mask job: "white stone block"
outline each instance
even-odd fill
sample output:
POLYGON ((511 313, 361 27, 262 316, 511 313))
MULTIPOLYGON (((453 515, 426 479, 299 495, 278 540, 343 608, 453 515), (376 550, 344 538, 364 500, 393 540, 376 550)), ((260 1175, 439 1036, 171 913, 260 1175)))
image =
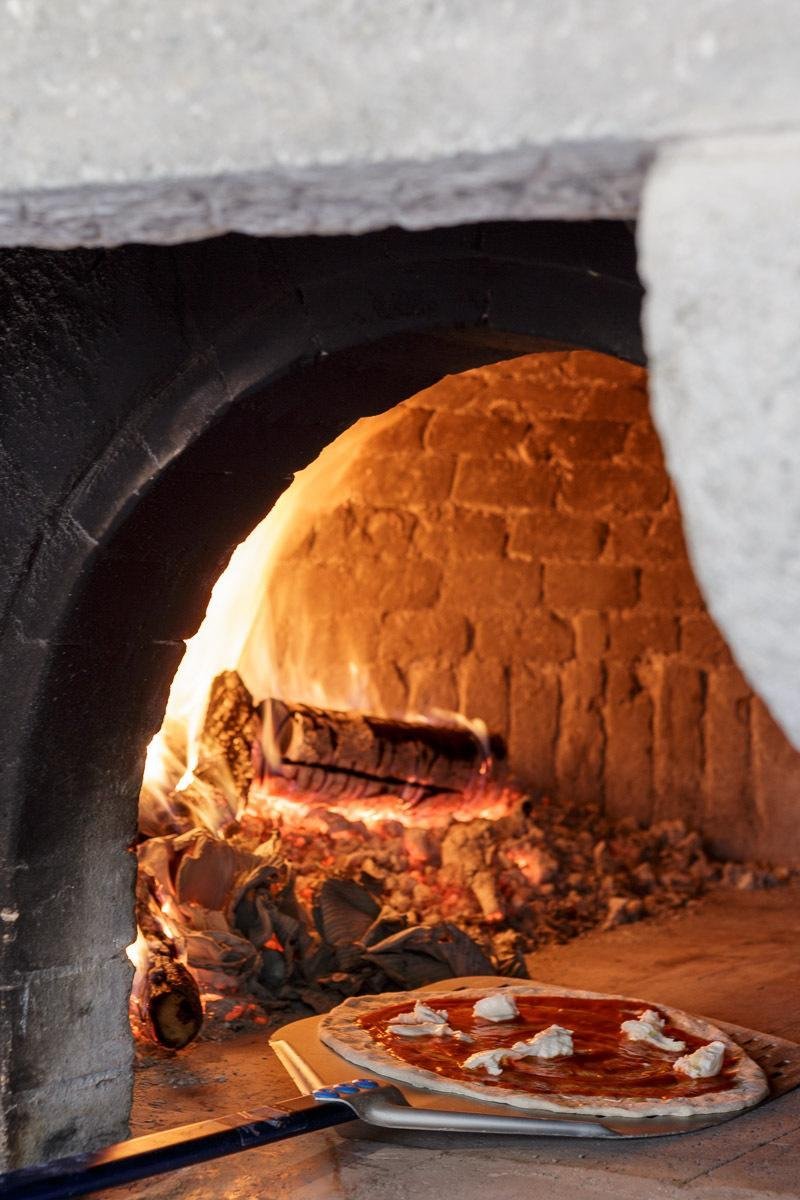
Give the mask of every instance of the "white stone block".
POLYGON ((706 140, 674 146, 662 153, 647 179, 639 232, 640 267, 647 289, 644 323, 655 418, 681 502, 692 560, 710 610, 724 632, 742 668, 794 744, 800 748, 800 134, 706 140))
POLYGON ((233 229, 256 234, 354 233, 396 224, 418 228, 490 219, 625 217, 635 216, 642 174, 653 148, 669 139, 788 126, 800 118, 797 72, 800 25, 793 0, 671 0, 501 0, 481 5, 470 0, 309 0, 298 6, 279 0, 204 0, 200 2, 6 0, 2 8, 0 103, 0 243, 54 245, 187 240, 233 229))

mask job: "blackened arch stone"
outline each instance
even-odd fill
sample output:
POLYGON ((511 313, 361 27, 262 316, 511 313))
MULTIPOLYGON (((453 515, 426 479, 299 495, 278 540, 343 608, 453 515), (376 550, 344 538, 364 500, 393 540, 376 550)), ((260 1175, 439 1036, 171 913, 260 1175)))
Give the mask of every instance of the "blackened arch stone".
POLYGON ((5 511, 0 609, 0 656, 5 704, 0 721, 2 992, 0 1050, 6 1163, 15 1166, 114 1140, 125 1132, 131 1085, 131 1047, 125 1015, 131 973, 123 949, 133 936, 133 859, 126 849, 135 832, 137 799, 146 745, 160 724, 170 683, 187 638, 200 624, 212 586, 233 549, 267 511, 297 472, 356 418, 382 411, 447 374, 550 344, 586 347, 642 362, 634 240, 625 224, 511 223, 413 233, 392 230, 356 238, 256 239, 236 235, 175 248, 128 246, 106 251, 9 251, 0 255, 0 355, 2 378, 0 473, 5 511))

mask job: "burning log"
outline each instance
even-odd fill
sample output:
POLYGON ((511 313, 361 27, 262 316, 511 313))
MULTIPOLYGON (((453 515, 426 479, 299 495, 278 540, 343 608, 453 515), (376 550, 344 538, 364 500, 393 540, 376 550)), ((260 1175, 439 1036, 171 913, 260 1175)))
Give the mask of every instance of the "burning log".
POLYGON ((136 887, 136 909, 139 932, 131 957, 136 967, 131 997, 132 1013, 146 1035, 165 1048, 176 1050, 185 1048, 199 1033, 203 1023, 203 1010, 197 983, 188 969, 176 959, 174 947, 164 933, 158 918, 158 905, 147 875, 139 870, 136 887))
POLYGON ((173 1050, 183 1049, 199 1034, 203 1021, 203 1011, 197 984, 187 968, 172 957, 168 947, 156 949, 148 942, 147 951, 147 964, 143 974, 141 990, 133 997, 136 1013, 146 1033, 163 1047, 173 1050))
POLYGON ((471 729, 399 721, 351 712, 339 712, 271 699, 265 703, 265 742, 280 762, 279 773, 305 791, 322 795, 365 798, 389 794, 411 803, 442 794, 462 792, 488 774, 493 761, 505 758, 505 746, 501 738, 492 736, 486 745, 471 729))
POLYGON ((180 720, 166 720, 158 738, 162 772, 143 781, 139 810, 139 831, 149 837, 186 833, 200 825, 217 830, 231 826, 246 803, 254 773, 253 760, 260 752, 258 707, 237 672, 229 669, 214 677, 210 686, 203 721, 193 748, 187 744, 187 729, 180 720))
POLYGON ((228 670, 215 677, 212 682, 205 716, 197 750, 198 760, 193 772, 198 779, 216 784, 225 784, 241 802, 246 799, 253 778, 252 747, 258 736, 258 709, 237 671, 228 670))

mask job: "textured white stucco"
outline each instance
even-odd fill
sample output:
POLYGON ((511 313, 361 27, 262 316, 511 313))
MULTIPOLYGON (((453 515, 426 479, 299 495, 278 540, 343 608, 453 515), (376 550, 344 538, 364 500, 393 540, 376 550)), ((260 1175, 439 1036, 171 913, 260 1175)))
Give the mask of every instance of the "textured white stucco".
POLYGON ((800 136, 787 134, 768 137, 723 139, 674 148, 664 152, 647 180, 639 233, 640 266, 648 291, 644 322, 655 417, 680 497, 696 572, 710 607, 746 674, 796 746, 800 747, 800 155, 800 136))
POLYGON ((62 245, 130 239, 179 240, 236 228, 259 234, 357 231, 397 223, 418 227, 488 218, 632 216, 650 149, 665 139, 786 126, 800 116, 796 82, 800 29, 793 0, 539 0, 302 0, 75 0, 0 0, 0 241, 62 245))

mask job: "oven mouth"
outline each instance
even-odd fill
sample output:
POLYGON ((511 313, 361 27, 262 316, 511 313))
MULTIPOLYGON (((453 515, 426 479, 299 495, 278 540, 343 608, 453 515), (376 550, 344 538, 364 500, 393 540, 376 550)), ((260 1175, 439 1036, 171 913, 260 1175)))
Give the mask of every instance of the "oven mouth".
MULTIPOLYGON (((785 954, 775 913, 791 903, 796 853, 790 807, 796 759, 698 603, 691 572, 635 554, 657 552, 641 512, 611 514, 625 454, 638 457, 627 478, 642 496, 659 444, 641 416, 617 443, 619 414, 549 414, 546 447, 530 437, 525 451, 542 479, 559 464, 536 501, 514 499, 523 460, 513 444, 498 452, 488 439, 514 423, 511 362, 548 354, 603 354, 619 377, 643 361, 631 230, 617 225, 550 223, 268 243, 241 237, 162 250, 145 246, 56 254, 22 251, 6 257, 12 307, 3 406, 14 473, 10 529, 17 570, 5 632, 11 665, 3 771, 10 803, 1 946, 8 981, 1 1108, 8 1121, 8 1162, 40 1161, 123 1137, 131 1099, 133 1049, 127 1022, 135 862, 164 849, 166 889, 155 902, 160 923, 167 898, 192 912, 193 963, 170 935, 162 967, 170 1048, 137 1042, 137 1129, 151 1094, 176 1111, 194 1086, 263 1054, 267 1034, 284 1020, 329 1004, 367 970, 423 979, 473 969, 476 946, 489 968, 604 988, 612 961, 625 991, 642 994, 634 958, 654 976, 686 951, 658 997, 790 1037, 792 1026, 751 1006, 785 954), (384 415, 446 380, 493 368, 506 372, 506 408, 475 415, 482 446, 466 442, 457 405, 411 405, 422 445, 389 439, 380 456, 401 462, 400 481, 424 458, 426 486, 459 490, 446 498, 483 567, 453 583, 454 597, 526 596, 525 612, 509 624, 451 608, 434 621, 424 595, 440 588, 450 548, 429 521, 403 524, 396 496, 382 525, 342 513, 349 549, 408 544, 429 564, 406 575, 392 567, 386 622, 346 630, 348 643, 371 662, 384 635, 407 668, 388 701, 354 694, 340 616, 370 611, 344 588, 365 589, 374 573, 340 572, 310 592, 339 606, 313 629, 344 666, 318 695, 287 680, 265 689, 221 662, 197 691, 204 702, 214 686, 262 720, 264 700, 323 713, 334 726, 342 713, 435 731, 467 732, 477 749, 463 768, 479 776, 474 794, 414 771, 344 767, 329 755, 313 789, 287 775, 321 765, 278 739, 284 774, 252 762, 252 736, 208 741, 234 780, 228 791, 195 769, 190 806, 173 800, 136 832, 136 806, 146 746, 162 722, 171 681, 231 551, 272 508, 291 480, 359 419, 384 415), (240 769, 255 771, 289 854, 268 858, 240 806, 240 769), (737 1004, 703 972, 708 952, 691 939, 695 914, 718 961, 736 962, 737 1004), (219 968, 221 946, 235 987, 214 989, 192 971, 219 968), (495 501, 478 502, 490 478, 481 465, 441 466, 447 456, 491 461, 495 501), (265 997, 241 986, 248 963, 257 964, 265 997), (598 512, 567 512, 586 486, 598 512), (602 472, 588 453, 602 434, 608 457, 602 472), (308 967, 300 1000, 288 957, 308 967), (650 780, 647 806, 631 812, 642 776, 650 780), (200 1019, 203 1027, 183 1053, 174 1048, 200 1019), (362 789, 359 798, 336 792, 345 777, 362 789), (708 988, 681 996, 695 974, 708 988), (196 997, 217 994, 197 1019, 196 997), (532 960, 523 941, 539 930, 532 960)), ((662 554, 669 529, 657 522, 662 554)))
MULTIPOLYGON (((791 881, 793 871, 729 858, 689 816, 703 787, 707 693, 735 669, 697 591, 683 541, 680 514, 648 412, 645 370, 594 352, 544 348, 453 375, 343 432, 293 483, 232 556, 174 679, 162 727, 149 746, 141 795, 132 1023, 137 1036, 179 1049, 199 1033, 203 1023, 270 1024, 330 1007, 352 994, 432 984, 446 975, 528 975, 530 956, 539 947, 675 911, 720 886, 763 887, 791 881), (158 1018, 166 958, 184 1028, 158 1018)), ((734 744, 717 748, 722 770, 742 770, 734 744)))

